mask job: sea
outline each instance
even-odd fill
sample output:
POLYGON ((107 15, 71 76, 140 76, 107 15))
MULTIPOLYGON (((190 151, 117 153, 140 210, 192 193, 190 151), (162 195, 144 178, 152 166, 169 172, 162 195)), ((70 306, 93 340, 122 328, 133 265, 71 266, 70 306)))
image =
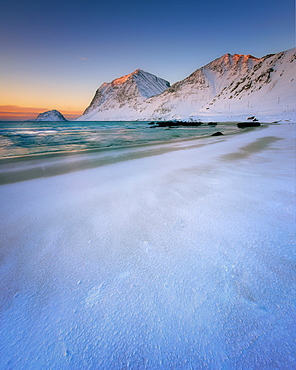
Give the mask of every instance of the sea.
POLYGON ((219 123, 215 125, 203 124, 199 126, 163 128, 164 127, 153 127, 150 122, 114 122, 110 121, 106 122, 86 122, 78 121, 56 122, 30 121, 0 121, 0 160, 22 158, 30 156, 49 154, 58 154, 76 153, 88 151, 93 151, 105 148, 123 148, 133 146, 139 146, 151 143, 157 143, 168 142, 200 137, 209 136, 218 131, 224 134, 230 133, 238 131, 236 125, 231 125, 224 123, 219 123))

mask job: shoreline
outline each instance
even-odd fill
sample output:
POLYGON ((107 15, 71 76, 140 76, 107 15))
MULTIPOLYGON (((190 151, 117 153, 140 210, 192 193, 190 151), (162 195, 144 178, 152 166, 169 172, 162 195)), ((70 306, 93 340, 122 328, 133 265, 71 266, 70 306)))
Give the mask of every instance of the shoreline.
MULTIPOLYGON (((75 171, 84 170, 133 159, 138 159, 146 157, 164 154, 169 152, 188 149, 212 144, 218 141, 222 141, 229 137, 247 133, 254 130, 258 130, 266 128, 272 124, 263 124, 259 127, 254 127, 241 129, 236 132, 225 133, 217 139, 211 135, 207 135, 196 137, 171 139, 168 141, 155 141, 147 143, 114 147, 110 146, 101 148, 80 150, 79 152, 49 152, 41 154, 34 154, 21 157, 9 157, 0 159, 0 185, 35 179, 43 177, 49 177, 69 173, 75 171), (202 144, 201 141, 207 141, 202 144)), ((219 125, 236 126, 237 122, 226 122, 219 125)))
MULTIPOLYGON (((144 142, 139 144, 127 143, 121 146, 119 145, 114 146, 110 145, 95 148, 81 149, 77 151, 56 151, 40 153, 27 154, 23 156, 12 156, 0 157, 0 165, 7 162, 22 161, 28 159, 39 159, 47 157, 55 157, 62 156, 77 155, 85 153, 97 152, 106 150, 131 148, 144 146, 157 145, 182 141, 193 140, 206 137, 210 137, 211 135, 204 134, 199 136, 185 137, 172 138, 167 140, 153 140, 144 142)), ((242 130, 237 127, 238 120, 231 122, 219 122, 217 129, 222 128, 218 126, 235 126, 237 130, 233 132, 227 132, 222 135, 230 135, 238 133, 242 130)), ((134 121, 133 123, 145 123, 149 124, 151 121, 144 122, 142 121, 134 121)), ((129 123, 129 121, 119 121, 115 123, 129 123)), ((204 123, 198 126, 202 126, 208 127, 208 124, 204 123)), ((98 123, 108 124, 109 121, 103 121, 98 123)), ((147 126, 146 129, 151 129, 151 126, 147 126)), ((162 131, 168 128, 160 128, 162 131)), ((97 121, 90 121, 91 124, 97 121)), ((262 123, 263 126, 269 123, 262 123)), ((86 124, 87 122, 81 122, 86 124)), ((180 129, 183 127, 177 127, 180 129)), ((174 129, 177 129, 175 126, 174 129)), ((73 121, 69 121, 70 123, 73 121)))

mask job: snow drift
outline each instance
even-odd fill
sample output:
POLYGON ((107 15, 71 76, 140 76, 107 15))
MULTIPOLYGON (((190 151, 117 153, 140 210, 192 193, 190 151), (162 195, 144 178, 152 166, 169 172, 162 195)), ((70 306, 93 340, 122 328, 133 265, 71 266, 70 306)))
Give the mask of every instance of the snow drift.
POLYGON ((296 369, 295 292, 295 210, 293 202, 295 195, 295 125, 285 123, 230 136, 201 138, 194 144, 190 141, 168 144, 175 151, 124 161, 109 160, 111 164, 87 170, 0 186, 1 209, 0 220, 1 248, 0 271, 1 292, 0 299, 0 369, 290 369, 296 369))

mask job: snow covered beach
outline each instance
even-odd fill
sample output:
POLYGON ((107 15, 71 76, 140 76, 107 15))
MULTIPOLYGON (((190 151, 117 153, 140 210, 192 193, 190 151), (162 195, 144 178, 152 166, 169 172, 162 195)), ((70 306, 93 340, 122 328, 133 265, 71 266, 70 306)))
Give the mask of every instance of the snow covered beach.
POLYGON ((136 154, 126 160, 47 178, 39 178, 0 186, 1 210, 1 254, 0 277, 1 284, 0 369, 170 369, 237 369, 272 368, 291 369, 296 367, 295 332, 295 124, 283 123, 228 136, 205 138, 171 144, 171 149, 138 158, 136 154))

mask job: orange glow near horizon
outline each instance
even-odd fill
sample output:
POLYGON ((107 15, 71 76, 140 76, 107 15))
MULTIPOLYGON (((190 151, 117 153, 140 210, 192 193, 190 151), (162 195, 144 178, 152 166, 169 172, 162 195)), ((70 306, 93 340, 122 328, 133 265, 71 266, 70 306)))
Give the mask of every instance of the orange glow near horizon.
MULTIPOLYGON (((8 121, 14 120, 18 121, 21 120, 25 120, 36 119, 39 114, 52 109, 46 107, 42 108, 38 107, 26 107, 14 105, 0 105, 0 120, 10 120, 8 121)), ((73 120, 79 117, 83 112, 81 111, 59 110, 64 117, 69 120, 73 120)))

